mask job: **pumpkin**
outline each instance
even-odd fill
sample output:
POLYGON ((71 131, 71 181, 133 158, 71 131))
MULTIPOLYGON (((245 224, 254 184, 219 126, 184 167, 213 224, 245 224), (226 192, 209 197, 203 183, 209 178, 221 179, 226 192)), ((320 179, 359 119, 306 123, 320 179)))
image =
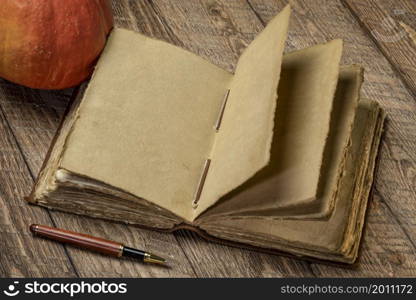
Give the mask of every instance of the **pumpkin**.
POLYGON ((48 89, 61 89, 75 86, 90 76, 97 58, 105 45, 107 36, 113 25, 113 20, 110 1, 104 0, 0 0, 0 77, 31 88, 48 89))

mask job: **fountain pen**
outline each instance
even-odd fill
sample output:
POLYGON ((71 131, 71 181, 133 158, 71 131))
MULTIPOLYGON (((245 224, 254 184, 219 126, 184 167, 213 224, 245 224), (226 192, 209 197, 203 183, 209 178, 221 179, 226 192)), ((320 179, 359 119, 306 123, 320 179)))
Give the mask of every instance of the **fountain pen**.
POLYGON ((151 253, 125 246, 120 243, 88 235, 43 225, 33 224, 29 228, 32 233, 38 236, 69 244, 104 254, 117 257, 126 257, 135 258, 147 263, 165 264, 166 260, 151 253))

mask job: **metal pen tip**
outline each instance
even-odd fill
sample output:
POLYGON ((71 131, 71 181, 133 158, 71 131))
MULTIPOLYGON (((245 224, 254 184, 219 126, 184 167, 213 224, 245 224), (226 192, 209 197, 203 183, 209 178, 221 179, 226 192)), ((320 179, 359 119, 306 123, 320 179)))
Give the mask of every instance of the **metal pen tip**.
POLYGON ((151 253, 145 253, 143 261, 147 263, 164 264, 166 263, 166 260, 163 258, 158 256, 151 253))

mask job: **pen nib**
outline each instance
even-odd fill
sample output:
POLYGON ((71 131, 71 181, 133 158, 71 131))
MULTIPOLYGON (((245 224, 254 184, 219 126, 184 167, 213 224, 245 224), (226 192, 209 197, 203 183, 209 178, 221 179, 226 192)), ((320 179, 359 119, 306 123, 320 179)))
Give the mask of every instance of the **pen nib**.
POLYGON ((151 253, 145 253, 145 256, 143 260, 144 262, 149 263, 163 264, 167 261, 163 258, 158 256, 151 253))

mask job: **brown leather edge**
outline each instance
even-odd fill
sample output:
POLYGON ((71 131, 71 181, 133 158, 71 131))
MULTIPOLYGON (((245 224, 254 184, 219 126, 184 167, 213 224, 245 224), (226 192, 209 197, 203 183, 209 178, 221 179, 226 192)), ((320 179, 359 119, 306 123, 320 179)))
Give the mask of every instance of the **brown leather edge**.
POLYGON ((315 258, 308 256, 299 256, 286 252, 274 249, 268 248, 259 247, 242 243, 227 240, 218 238, 211 235, 202 229, 185 224, 181 224, 168 231, 173 232, 183 230, 187 230, 192 231, 199 235, 202 238, 210 242, 232 247, 237 248, 259 252, 269 254, 291 258, 304 261, 311 263, 316 263, 328 265, 338 267, 342 267, 348 269, 354 269, 358 267, 357 261, 352 264, 345 263, 339 262, 335 262, 328 260, 323 260, 315 258))

